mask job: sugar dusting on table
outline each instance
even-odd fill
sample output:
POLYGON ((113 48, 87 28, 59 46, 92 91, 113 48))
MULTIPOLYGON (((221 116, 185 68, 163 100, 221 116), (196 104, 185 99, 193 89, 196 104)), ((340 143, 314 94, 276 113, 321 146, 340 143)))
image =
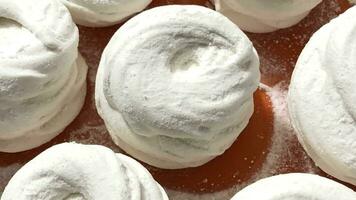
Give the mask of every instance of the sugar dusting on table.
MULTIPOLYGON (((301 149, 291 125, 288 116, 286 101, 288 83, 284 82, 280 82, 271 87, 261 84, 261 88, 265 90, 270 97, 274 113, 274 132, 271 145, 268 152, 262 152, 267 154, 265 162, 259 171, 250 180, 242 182, 226 190, 214 193, 202 194, 194 194, 166 189, 168 194, 172 200, 224 200, 229 199, 237 192, 248 185, 262 178, 281 173, 287 173, 289 168, 297 168, 301 169, 305 172, 315 173, 319 172, 307 155, 301 149), (296 156, 304 159, 295 159, 296 156)), ((96 71, 102 48, 96 45, 102 43, 97 41, 100 37, 89 37, 87 32, 92 33, 84 28, 82 28, 83 36, 80 40, 91 40, 84 43, 93 45, 89 48, 81 48, 83 54, 89 59, 89 63, 93 64, 89 73, 89 84, 93 84, 95 79, 96 71)), ((261 55, 261 63, 263 63, 262 73, 265 75, 284 74, 288 73, 286 67, 295 64, 295 58, 291 58, 287 60, 282 59, 273 55, 261 55)), ((84 141, 91 143, 96 140, 95 135, 103 137, 107 135, 105 127, 102 124, 97 126, 88 124, 88 126, 84 126, 77 130, 73 131, 72 136, 79 137, 89 136, 86 138, 71 138, 71 139, 84 141)), ((341 9, 335 1, 331 1, 322 5, 321 12, 316 16, 320 19, 310 21, 316 23, 322 22, 326 19, 331 19, 335 17, 335 13, 326 12, 332 7, 337 11, 341 9)), ((296 33, 280 38, 271 37, 277 46, 280 42, 287 42, 290 40, 297 40, 301 44, 305 44, 309 38, 308 34, 296 33)), ((293 46, 285 50, 294 51, 293 46)), ((103 144, 105 145, 117 149, 111 144, 103 144)), ((296 26, 308 26, 308 24, 300 24, 296 26)), ((93 102, 90 109, 95 109, 93 102)), ((298 52, 295 52, 295 56, 298 57, 298 52)))
MULTIPOLYGON (((271 98, 274 112, 274 127, 273 142, 268 152, 262 152, 267 154, 266 161, 259 171, 250 180, 239 183, 233 187, 223 191, 209 194, 199 195, 167 190, 171 200, 194 200, 198 199, 205 200, 224 200, 229 199, 238 191, 244 187, 262 178, 276 174, 288 172, 288 168, 295 168, 302 169, 303 172, 318 173, 319 171, 301 148, 293 131, 287 115, 286 98, 288 83, 284 82, 280 82, 271 87, 261 85, 271 98), (297 157, 304 159, 294 159, 297 157)), ((112 143, 102 122, 98 118, 95 110, 94 95, 91 95, 87 101, 86 106, 76 120, 78 125, 68 128, 65 132, 62 141, 76 141, 84 143, 92 143, 105 145, 119 152, 119 148, 112 143), (88 121, 88 116, 92 118, 88 121)), ((80 50, 89 65, 88 82, 88 92, 93 94, 96 71, 102 51, 113 33, 116 31, 119 26, 102 29, 96 29, 80 27, 81 33, 81 41, 80 50)), ((277 56, 270 53, 261 55, 261 63, 263 63, 262 73, 266 76, 272 76, 276 74, 288 74, 286 66, 295 65, 295 58, 290 58, 286 61, 277 56)), ((336 11, 341 10, 335 0, 328 0, 323 3, 320 14, 318 13, 315 20, 310 20, 306 23, 296 25, 299 26, 309 26, 308 23, 322 23, 327 19, 331 19, 335 17, 335 12, 328 12, 332 9, 336 11)), ((294 33, 285 37, 277 38, 272 35, 269 40, 273 40, 277 46, 281 43, 288 42, 292 39, 296 39, 303 45, 309 38, 307 34, 299 33, 294 33)), ((25 160, 20 162, 2 166, 0 172, 0 179, 7 180, 11 176, 24 164, 25 160)), ((294 51, 293 46, 285 50, 294 51)), ((263 39, 259 44, 263 48, 263 39)), ((4 185, 0 186, 0 195, 4 185)), ((295 52, 295 56, 298 57, 298 52, 295 52)), ((61 142, 59 140, 54 143, 61 142)), ((312 26, 317 27, 318 25, 312 26)))
MULTIPOLYGON (((266 154, 266 160, 262 166, 254 176, 250 180, 239 183, 232 187, 223 191, 207 194, 194 194, 170 190, 166 189, 171 200, 223 200, 230 199, 234 194, 248 185, 260 179, 278 174, 293 172, 289 169, 299 169, 299 172, 314 173, 314 174, 322 172, 314 164, 300 145, 291 124, 289 120, 287 105, 288 82, 277 79, 268 82, 274 86, 270 87, 261 83, 261 87, 269 96, 273 107, 274 117, 274 132, 271 139, 272 143, 267 152, 261 152, 266 154)), ((296 26, 311 27, 315 28, 308 33, 290 33, 289 30, 283 30, 284 36, 276 38, 274 34, 264 35, 263 40, 258 34, 248 34, 252 39, 257 50, 263 49, 268 51, 259 52, 262 65, 261 70, 264 77, 289 77, 289 68, 294 66, 300 51, 293 46, 287 46, 286 51, 292 51, 293 56, 286 59, 278 55, 273 53, 272 47, 265 45, 273 43, 278 47, 282 43, 288 43, 298 41, 301 47, 310 39, 310 33, 314 32, 326 22, 337 16, 336 12, 342 12, 339 4, 334 1, 324 1, 317 13, 313 13, 308 17, 314 20, 307 19, 296 26), (335 12, 329 12, 332 8, 335 12)))
POLYGON ((272 88, 262 84, 260 87, 265 90, 270 97, 273 106, 274 118, 274 133, 272 139, 272 144, 269 149, 266 160, 260 170, 249 181, 241 183, 229 189, 219 192, 208 194, 199 195, 167 190, 171 200, 222 200, 229 199, 237 192, 246 186, 262 178, 282 173, 288 173, 287 169, 294 168, 299 168, 302 166, 304 172, 315 173, 320 172, 305 153, 304 151, 296 151, 298 144, 296 136, 289 120, 286 101, 287 95, 288 84, 284 82, 280 82, 273 87, 272 88), (294 159, 296 155, 305 159, 295 161, 294 159))

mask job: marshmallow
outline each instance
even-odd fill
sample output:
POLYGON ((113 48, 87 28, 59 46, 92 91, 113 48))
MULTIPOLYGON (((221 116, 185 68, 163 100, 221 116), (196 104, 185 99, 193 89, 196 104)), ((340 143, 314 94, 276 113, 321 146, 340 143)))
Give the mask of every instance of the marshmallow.
POLYGON ((343 185, 331 180, 317 175, 297 173, 292 173, 290 174, 278 175, 260 180, 250 185, 243 189, 234 196, 231 200, 251 200, 255 199, 262 200, 322 200, 352 200, 356 199, 356 193, 350 189, 343 185))
POLYGON ((7 152, 17 152, 27 150, 38 146, 50 140, 61 132, 78 114, 83 104, 86 91, 86 86, 85 82, 87 69, 85 62, 78 54, 78 29, 72 21, 70 14, 62 4, 55 0, 0 0, 0 122, 0 151, 7 152))
POLYGON ((117 31, 105 49, 99 67, 96 82, 95 100, 98 112, 103 119, 110 134, 116 144, 133 156, 156 167, 172 169, 192 167, 201 165, 220 155, 231 146, 241 132, 246 126, 253 112, 253 93, 257 88, 260 78, 258 55, 246 35, 224 16, 207 8, 199 6, 183 6, 173 5, 159 7, 146 11, 132 18, 117 31))
POLYGON ((112 200, 116 199, 135 200, 168 200, 166 193, 143 166, 133 159, 122 154, 118 154, 103 146, 95 145, 84 145, 72 143, 64 143, 52 147, 43 152, 25 165, 15 174, 9 182, 4 191, 1 200, 23 200, 34 199, 38 200, 53 199, 79 199, 112 200))
POLYGON ((356 84, 356 42, 355 38, 356 30, 356 8, 350 8, 349 10, 323 27, 315 33, 305 47, 299 58, 293 74, 289 92, 288 103, 290 117, 299 139, 304 148, 311 157, 320 168, 331 175, 339 179, 350 183, 356 185, 356 84))
POLYGON ((118 23, 135 13, 140 12, 150 4, 152 0, 61 0, 67 7, 72 15, 73 18, 76 23, 84 26, 95 27, 100 27, 113 25, 118 23))
POLYGON ((220 12, 226 16, 240 27, 241 29, 249 32, 262 33, 275 31, 279 29, 286 28, 292 26, 296 24, 308 15, 311 9, 318 5, 322 0, 250 0, 215 0, 215 4, 216 10, 220 12))

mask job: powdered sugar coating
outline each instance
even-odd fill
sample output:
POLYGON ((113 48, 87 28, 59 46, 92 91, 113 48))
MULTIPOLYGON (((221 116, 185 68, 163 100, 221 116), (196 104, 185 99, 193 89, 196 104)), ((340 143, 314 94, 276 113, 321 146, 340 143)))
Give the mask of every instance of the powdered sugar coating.
POLYGON ((215 0, 216 10, 222 13, 228 17, 234 22, 242 29, 246 31, 258 33, 271 32, 282 28, 286 28, 296 24, 300 21, 307 16, 311 9, 312 9, 322 1, 320 0, 293 0, 289 1, 273 0, 215 0))
POLYGON ((299 173, 293 173, 289 174, 286 174, 274 176, 268 178, 262 179, 248 186, 236 194, 231 200, 249 200, 253 199, 266 200, 302 200, 332 200, 336 199, 341 200, 347 200, 356 199, 356 193, 350 189, 343 185, 329 179, 316 175, 307 174, 299 173))
POLYGON ((202 165, 225 151, 234 141, 246 125, 253 112, 252 94, 256 90, 260 75, 258 57, 250 41, 234 24, 218 13, 204 7, 192 6, 163 6, 146 11, 136 16, 123 25, 113 37, 104 51, 98 71, 96 86, 96 99, 98 111, 105 123, 114 141, 122 148, 130 154, 154 166, 165 168, 182 168, 202 165))
POLYGON ((78 29, 72 21, 70 15, 62 4, 57 1, 50 2, 45 0, 20 2, 18 1, 0 0, 0 37, 4 39, 0 44, 0 106, 0 151, 15 152, 27 150, 38 146, 50 140, 61 132, 75 117, 79 112, 83 104, 86 91, 85 83, 87 68, 86 64, 82 58, 78 56, 78 29))
POLYGON ((328 173, 342 180, 356 185, 356 150, 355 146, 356 136, 356 126, 355 118, 356 108, 354 104, 356 99, 354 90, 356 70, 355 71, 356 60, 353 55, 356 48, 356 41, 354 36, 356 32, 356 25, 353 20, 356 16, 356 8, 350 8, 349 10, 323 27, 315 33, 304 49, 298 60, 292 79, 289 93, 288 102, 292 123, 298 134, 299 139, 308 153, 313 159, 319 167, 328 173))
POLYGON ((101 200, 116 199, 139 200, 143 199, 148 200, 168 200, 167 195, 161 187, 152 177, 146 169, 136 161, 122 154, 118 154, 105 147, 98 145, 84 145, 72 143, 63 143, 52 147, 43 152, 20 169, 14 176, 6 187, 0 200, 23 200, 34 199, 38 200, 53 199, 90 199, 101 200))
POLYGON ((116 24, 120 22, 131 15, 140 11, 144 9, 152 0, 61 0, 68 8, 71 13, 74 20, 78 24, 91 27, 99 27, 108 26, 116 24))
MULTIPOLYGON (((309 39, 312 32, 316 31, 319 27, 335 17, 344 9, 341 3, 347 1, 332 0, 330 1, 325 1, 319 6, 302 22, 292 28, 279 31, 275 33, 267 34, 248 34, 249 38, 253 41, 261 59, 261 69, 263 82, 272 86, 282 80, 286 80, 282 85, 278 85, 268 90, 276 110, 288 110, 282 105, 285 105, 285 95, 289 80, 291 70, 294 66, 301 49, 309 39)), ((202 192, 198 194, 187 192, 187 185, 174 187, 176 190, 167 189, 170 199, 179 200, 225 200, 229 199, 238 191, 247 185, 262 178, 277 174, 298 171, 302 172, 315 173, 325 176, 313 163, 313 162, 303 150, 291 128, 285 113, 280 114, 276 114, 274 121, 283 126, 274 130, 273 139, 269 138, 265 139, 276 141, 264 151, 260 152, 267 155, 263 170, 256 169, 251 179, 245 180, 234 180, 236 185, 223 191, 214 190, 210 193, 202 192)), ((112 141, 102 121, 95 111, 94 94, 87 97, 84 108, 76 120, 58 137, 50 143, 31 151, 18 154, 0 154, 0 193, 11 176, 26 162, 33 157, 50 146, 57 143, 65 141, 75 141, 88 144, 100 144, 109 147, 116 152, 121 151, 112 141)), ((80 49, 89 66, 88 89, 88 94, 93 94, 96 71, 102 51, 111 37, 120 26, 96 29, 84 27, 79 27, 81 36, 80 49)), ((209 191, 209 188, 214 188, 211 183, 216 183, 214 179, 207 178, 200 185, 202 191, 209 191)), ((188 2, 185 0, 155 0, 153 6, 176 3, 188 2)), ((207 1, 201 0, 189 1, 190 2, 205 5, 207 1)), ((154 175, 158 170, 154 167, 147 167, 154 175)), ((178 178, 174 176, 171 180, 173 182, 178 178)), ((249 162, 253 158, 247 158, 249 162)), ((255 164, 250 167, 256 168, 255 164)))

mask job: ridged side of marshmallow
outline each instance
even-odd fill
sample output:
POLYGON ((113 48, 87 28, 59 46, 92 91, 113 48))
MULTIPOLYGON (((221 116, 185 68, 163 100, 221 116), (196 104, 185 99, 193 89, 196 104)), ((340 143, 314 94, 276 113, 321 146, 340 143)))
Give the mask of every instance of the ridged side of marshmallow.
POLYGON ((243 189, 234 196, 231 200, 250 200, 254 199, 263 200, 332 200, 352 200, 356 199, 356 193, 350 189, 343 185, 334 181, 317 175, 297 173, 292 173, 290 174, 286 174, 274 176, 262 179, 250 185, 243 189))
POLYGON ((0 0, 0 35, 3 39, 0 43, 0 151, 13 152, 27 150, 50 140, 68 125, 78 113, 84 102, 87 66, 82 58, 78 59, 78 30, 66 8, 59 1, 35 0, 20 1, 6 0, 0 0), (75 107, 68 104, 72 101, 76 103, 75 107), (66 110, 67 107, 72 107, 72 111, 66 110), (47 126, 56 123, 54 127, 47 126))
POLYGON ((135 13, 139 12, 146 8, 152 0, 61 0, 67 7, 71 13, 73 18, 76 23, 84 26, 95 27, 100 27, 113 25, 118 23, 135 13))
POLYGON ((286 28, 292 26, 296 24, 309 14, 310 10, 319 4, 323 0, 293 0, 289 1, 273 0, 215 0, 216 10, 220 12, 226 16, 235 23, 242 29, 246 31, 258 33, 271 32, 279 29, 286 28))
POLYGON ((356 57, 354 56, 356 52, 356 24, 355 20, 356 16, 356 8, 350 8, 349 10, 323 27, 314 34, 304 49, 298 60, 291 82, 288 100, 289 111, 292 123, 298 134, 298 138, 310 156, 321 169, 333 176, 339 179, 350 183, 356 185, 356 103, 356 79, 356 57))
POLYGON ((84 103, 86 94, 86 83, 87 65, 80 54, 77 60, 73 65, 74 70, 75 68, 74 78, 75 76, 73 87, 70 88, 71 92, 66 94, 64 100, 63 105, 58 112, 53 113, 49 119, 44 123, 37 123, 35 127, 31 129, 28 129, 20 134, 19 136, 15 137, 11 134, 10 137, 6 137, 6 135, 0 135, 0 151, 7 152, 18 152, 34 148, 43 144, 49 141, 63 131, 65 127, 71 123, 79 113, 84 103))
POLYGON ((232 144, 247 124, 253 112, 253 93, 257 88, 260 76, 258 56, 251 43, 244 33, 235 25, 219 13, 200 6, 163 6, 146 11, 131 19, 118 30, 105 49, 99 67, 96 82, 96 103, 99 114, 103 118, 110 133, 115 143, 132 155, 152 165, 163 168, 181 168, 201 165, 221 154, 232 144))
POLYGON ((84 145, 72 143, 64 143, 52 147, 43 152, 25 165, 14 175, 4 190, 1 200, 23 200, 34 199, 38 200, 53 199, 84 199, 107 200, 111 199, 140 200, 168 200, 166 193, 143 166, 136 161, 124 155, 115 153, 106 147, 97 145, 84 145))

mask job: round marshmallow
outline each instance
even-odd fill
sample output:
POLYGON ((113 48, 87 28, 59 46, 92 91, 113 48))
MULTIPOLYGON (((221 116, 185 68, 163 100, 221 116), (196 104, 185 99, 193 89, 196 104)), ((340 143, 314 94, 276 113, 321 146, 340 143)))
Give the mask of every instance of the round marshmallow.
POLYGON ((279 29, 286 28, 292 26, 296 24, 308 15, 311 9, 318 5, 322 0, 250 0, 215 0, 215 4, 216 10, 220 12, 226 16, 240 27, 241 29, 249 32, 262 33, 275 31, 279 29))
POLYGON ((181 6, 176 5, 159 7, 146 11, 134 17, 121 27, 113 37, 104 51, 97 74, 95 98, 98 112, 103 119, 115 143, 135 157, 154 166, 172 169, 199 166, 209 161, 222 153, 229 148, 247 124, 253 112, 253 93, 257 88, 260 76, 258 56, 250 41, 240 29, 225 17, 215 11, 199 6, 181 6))
POLYGON ((118 154, 105 147, 96 145, 84 145, 72 143, 64 143, 52 147, 48 149, 23 166, 12 178, 6 187, 2 195, 1 200, 23 200, 34 199, 38 200, 57 199, 71 199, 82 200, 86 199, 105 200, 113 200, 117 199, 130 200, 169 200, 162 187, 157 183, 143 166, 133 159, 122 154, 118 154))
POLYGON ((356 8, 351 8, 348 11, 324 26, 312 36, 299 58, 293 74, 289 92, 288 102, 290 117, 299 139, 304 148, 311 157, 320 168, 331 175, 339 179, 350 183, 356 185, 356 84, 356 57, 354 56, 356 52, 356 40, 355 36, 356 32, 356 8))
POLYGON ((61 0, 67 7, 72 15, 73 18, 76 23, 84 26, 95 27, 100 27, 113 25, 118 23, 135 13, 142 11, 153 0, 61 0))
POLYGON ((297 173, 292 173, 290 174, 286 174, 274 176, 268 178, 262 179, 250 185, 243 189, 234 196, 231 200, 256 200, 254 199, 263 200, 331 200, 351 200, 356 199, 356 193, 350 189, 343 185, 331 180, 317 175, 297 173))
POLYGON ((0 151, 7 152, 15 152, 27 150, 38 146, 50 140, 61 132, 78 114, 83 104, 86 91, 86 78, 87 66, 82 58, 78 54, 78 30, 66 8, 56 0, 51 1, 45 0, 28 0, 24 1, 0 0, 0 122, 0 151))

